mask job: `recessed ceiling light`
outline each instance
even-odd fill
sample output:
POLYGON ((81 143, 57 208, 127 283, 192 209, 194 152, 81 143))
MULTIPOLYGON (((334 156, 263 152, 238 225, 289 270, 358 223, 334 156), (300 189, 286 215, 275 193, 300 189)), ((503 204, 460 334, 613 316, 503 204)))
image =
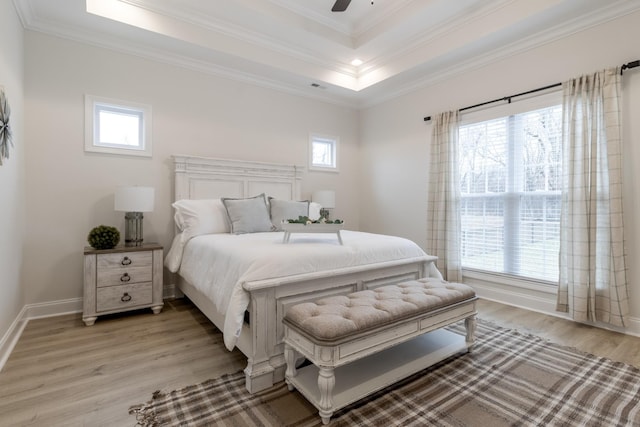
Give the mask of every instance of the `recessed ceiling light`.
POLYGON ((352 65, 357 67, 363 64, 363 61, 361 59, 355 58, 357 59, 353 59, 351 62, 352 65))

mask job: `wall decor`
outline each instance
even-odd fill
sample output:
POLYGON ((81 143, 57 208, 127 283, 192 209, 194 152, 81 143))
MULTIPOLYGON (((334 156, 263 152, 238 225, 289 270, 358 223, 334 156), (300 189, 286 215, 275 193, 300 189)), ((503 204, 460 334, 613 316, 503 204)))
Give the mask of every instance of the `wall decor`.
POLYGON ((10 114, 10 108, 4 92, 0 87, 0 167, 3 163, 3 159, 9 159, 9 145, 13 146, 11 131, 9 124, 10 114))

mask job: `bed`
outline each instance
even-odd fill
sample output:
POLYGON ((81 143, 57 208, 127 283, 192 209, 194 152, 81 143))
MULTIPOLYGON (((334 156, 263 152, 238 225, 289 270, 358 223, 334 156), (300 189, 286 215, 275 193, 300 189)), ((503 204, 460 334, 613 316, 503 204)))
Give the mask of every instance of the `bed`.
MULTIPOLYGON (((188 232, 194 229, 180 224, 165 263, 174 274, 170 283, 186 296, 223 332, 227 349, 237 347, 247 358, 245 373, 247 390, 252 393, 268 388, 284 379, 285 367, 282 320, 288 308, 294 305, 327 296, 344 294, 428 276, 441 277, 435 266, 436 257, 427 255, 412 242, 400 238, 349 231, 347 225, 341 233, 345 245, 340 245, 334 234, 301 235, 284 245, 282 231, 261 231, 236 235, 227 231, 221 221, 215 224, 211 222, 198 232, 188 232), (225 300, 213 291, 203 286, 202 281, 214 283, 229 281, 233 289, 223 292, 225 300), (236 266, 231 255, 247 251, 249 257, 236 266), (260 261, 257 268, 234 275, 223 270, 228 267, 233 272, 247 265, 255 266, 260 261), (254 258, 262 245, 270 256, 266 259, 254 258), (292 256, 299 256, 313 254, 306 262, 292 256), (240 245, 245 239, 250 250, 242 251, 240 245), (207 274, 222 274, 222 278, 208 278, 207 274), (219 252, 213 255, 207 251, 216 246, 219 252), (379 247, 381 252, 373 251, 372 247, 379 247)), ((271 202, 301 200, 301 184, 305 169, 301 166, 218 159, 179 155, 174 157, 175 184, 174 201, 188 205, 215 203, 214 209, 220 209, 220 198, 229 198, 248 203, 263 194, 272 198, 271 202)))

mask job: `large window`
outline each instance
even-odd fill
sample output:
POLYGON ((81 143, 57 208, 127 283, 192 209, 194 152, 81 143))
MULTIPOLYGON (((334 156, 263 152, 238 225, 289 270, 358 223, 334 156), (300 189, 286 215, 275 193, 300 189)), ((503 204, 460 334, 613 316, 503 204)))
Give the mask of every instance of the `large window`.
POLYGON ((535 102, 524 102, 518 106, 505 106, 478 114, 465 116, 459 131, 459 139, 462 241, 461 247, 463 268, 513 275, 529 279, 558 282, 559 233, 561 184, 561 149, 562 109, 558 97, 546 95, 535 102))

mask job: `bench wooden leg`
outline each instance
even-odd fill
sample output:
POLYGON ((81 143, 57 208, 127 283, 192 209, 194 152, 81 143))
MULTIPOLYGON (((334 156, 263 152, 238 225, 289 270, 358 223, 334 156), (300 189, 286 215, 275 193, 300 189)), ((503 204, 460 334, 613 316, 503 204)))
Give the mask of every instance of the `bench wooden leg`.
POLYGON ((320 397, 319 408, 320 406, 319 414, 324 425, 328 424, 333 413, 333 401, 332 394, 335 382, 334 368, 328 367, 320 367, 318 377, 318 385, 320 393, 320 397))
POLYGON ((465 319, 465 323, 466 335, 465 339, 467 346, 468 352, 472 352, 475 341, 475 332, 477 323, 475 314, 465 319))
POLYGON ((296 352, 289 344, 285 344, 284 355, 286 364, 285 381, 288 387, 288 391, 293 391, 295 388, 288 378, 294 378, 297 374, 296 363, 296 352))

